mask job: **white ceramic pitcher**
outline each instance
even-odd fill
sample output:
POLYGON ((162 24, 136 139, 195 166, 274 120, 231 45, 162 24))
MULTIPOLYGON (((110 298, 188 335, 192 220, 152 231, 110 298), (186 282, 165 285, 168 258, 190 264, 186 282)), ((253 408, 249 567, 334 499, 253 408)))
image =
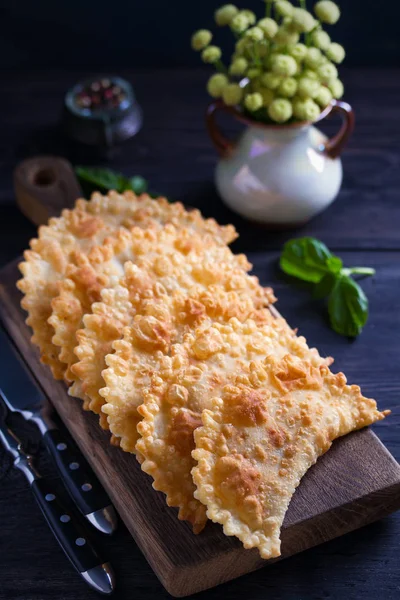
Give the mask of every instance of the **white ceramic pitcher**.
POLYGON ((235 108, 226 106, 221 100, 210 104, 207 113, 207 125, 210 136, 221 157, 215 172, 216 186, 224 202, 232 209, 246 218, 276 227, 295 227, 305 223, 328 206, 336 196, 342 183, 342 166, 339 156, 354 127, 354 114, 349 104, 339 101, 333 101, 321 114, 318 121, 338 111, 343 119, 342 127, 335 137, 328 139, 310 122, 295 123, 287 125, 268 125, 252 121, 235 108), (217 126, 215 118, 217 110, 224 110, 248 126, 236 144, 227 140, 217 126))

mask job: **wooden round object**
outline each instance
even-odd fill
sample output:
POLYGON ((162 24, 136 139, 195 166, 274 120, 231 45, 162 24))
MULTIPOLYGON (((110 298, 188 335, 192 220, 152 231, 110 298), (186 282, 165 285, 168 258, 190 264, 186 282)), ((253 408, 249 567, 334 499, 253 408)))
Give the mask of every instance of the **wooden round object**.
POLYGON ((77 198, 82 197, 82 191, 70 163, 62 158, 51 156, 39 156, 21 162, 14 171, 14 187, 17 203, 22 213, 37 226, 46 223, 50 217, 59 216, 63 208, 72 208, 77 198))

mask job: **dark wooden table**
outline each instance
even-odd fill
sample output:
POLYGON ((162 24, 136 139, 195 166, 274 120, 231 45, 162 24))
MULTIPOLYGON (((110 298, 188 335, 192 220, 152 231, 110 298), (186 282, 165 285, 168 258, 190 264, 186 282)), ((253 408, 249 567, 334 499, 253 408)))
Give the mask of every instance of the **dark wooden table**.
MULTIPOLYGON (((399 461, 400 322, 400 70, 363 70, 344 71, 346 98, 355 108, 357 119, 356 132, 344 154, 344 182, 338 199, 328 210, 300 231, 274 234, 249 224, 226 209, 216 194, 212 181, 216 155, 205 133, 203 115, 207 100, 203 85, 208 75, 203 71, 140 71, 125 74, 134 84, 145 115, 144 129, 109 160, 108 165, 131 175, 138 173, 150 179, 152 189, 200 208, 206 215, 235 224, 241 236, 233 248, 248 254, 262 283, 273 285, 279 299, 278 308, 309 342, 336 358, 336 369, 345 371, 349 381, 360 384, 365 394, 376 398, 382 408, 392 408, 392 415, 373 429, 399 461), (310 300, 308 290, 291 285, 277 270, 277 258, 283 242, 294 235, 312 235, 319 238, 340 255, 347 266, 363 265, 376 268, 376 276, 365 280, 363 286, 370 300, 370 319, 361 336, 353 342, 340 337, 330 330, 322 303, 310 300)), ((320 600, 398 599, 400 595, 400 513, 346 536, 197 596, 201 600, 227 599, 320 600)), ((0 141, 0 265, 19 255, 35 232, 34 228, 16 209, 12 189, 12 170, 19 160, 40 153, 59 153, 77 164, 99 164, 102 160, 64 141, 55 129, 66 89, 85 73, 31 72, 3 75, 0 98, 2 121, 0 141)), ((0 598, 5 600, 86 599, 96 598, 75 575, 47 529, 21 474, 10 468, 10 461, 0 449, 0 598)), ((114 538, 101 542, 117 573, 118 588, 115 598, 147 600, 168 596, 122 525, 114 538)), ((18 422, 17 427, 31 438, 31 447, 39 448, 33 429, 18 422)), ((42 451, 39 462, 46 471, 51 469, 42 451)), ((234 136, 238 127, 227 121, 227 130, 234 136)), ((332 132, 338 123, 329 123, 328 130, 332 132)))

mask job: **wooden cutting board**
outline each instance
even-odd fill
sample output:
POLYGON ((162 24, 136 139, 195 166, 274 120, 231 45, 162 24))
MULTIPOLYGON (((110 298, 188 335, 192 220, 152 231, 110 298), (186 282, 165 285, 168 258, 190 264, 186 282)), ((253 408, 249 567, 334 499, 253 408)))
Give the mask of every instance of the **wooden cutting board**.
MULTIPOLYGON (((201 534, 194 536, 188 524, 177 519, 177 511, 166 506, 163 494, 152 490, 150 477, 142 473, 136 459, 109 444, 109 435, 99 428, 96 416, 82 411, 80 401, 69 397, 63 383, 54 381, 48 369, 40 363, 38 354, 30 342, 31 332, 24 322, 26 316, 20 307, 21 296, 15 286, 18 277, 17 260, 0 271, 0 318, 13 339, 19 351, 105 487, 121 517, 158 577, 169 593, 177 597, 186 596, 217 585, 274 562, 261 560, 257 550, 245 550, 238 540, 224 535, 220 526, 210 523, 201 534)), ((304 477, 291 502, 282 529, 282 559, 339 536, 383 517, 400 508, 400 466, 369 428, 337 440, 330 449, 304 477)), ((37 224, 45 215, 55 211, 59 202, 46 189, 47 197, 39 199, 32 176, 27 189, 23 179, 20 183, 19 203, 37 224), (34 207, 44 203, 40 210, 42 215, 38 217, 34 207), (51 196, 50 209, 46 200, 51 196)), ((32 173, 32 168, 25 165, 25 173, 32 173)), ((67 170, 67 163, 62 169, 63 178, 67 170)))

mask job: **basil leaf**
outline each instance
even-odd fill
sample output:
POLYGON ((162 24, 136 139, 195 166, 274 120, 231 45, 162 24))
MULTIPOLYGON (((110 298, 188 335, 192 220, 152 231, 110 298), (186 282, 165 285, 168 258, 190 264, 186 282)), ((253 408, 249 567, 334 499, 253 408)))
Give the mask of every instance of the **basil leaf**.
POLYGON ((313 299, 321 299, 327 297, 331 292, 335 285, 337 280, 337 276, 333 273, 326 273, 320 281, 314 286, 313 291, 313 299))
POLYGON ((282 254, 280 258, 280 265, 283 271, 290 275, 309 282, 318 283, 328 271, 337 272, 339 259, 333 256, 326 246, 322 242, 310 237, 305 237, 288 241, 284 246, 282 254))
POLYGON ((341 270, 343 266, 343 261, 338 257, 334 255, 332 255, 327 261, 327 265, 331 273, 336 274, 340 273, 341 270))
POLYGON ((79 180, 90 184, 101 191, 104 190, 115 190, 119 192, 125 191, 126 189, 130 189, 130 181, 122 175, 109 169, 90 167, 76 167, 75 171, 79 180))
POLYGON ((363 291, 357 283, 348 276, 345 275, 338 278, 329 298, 328 309, 332 328, 339 334, 352 337, 356 337, 360 333, 368 318, 368 300, 363 291))

